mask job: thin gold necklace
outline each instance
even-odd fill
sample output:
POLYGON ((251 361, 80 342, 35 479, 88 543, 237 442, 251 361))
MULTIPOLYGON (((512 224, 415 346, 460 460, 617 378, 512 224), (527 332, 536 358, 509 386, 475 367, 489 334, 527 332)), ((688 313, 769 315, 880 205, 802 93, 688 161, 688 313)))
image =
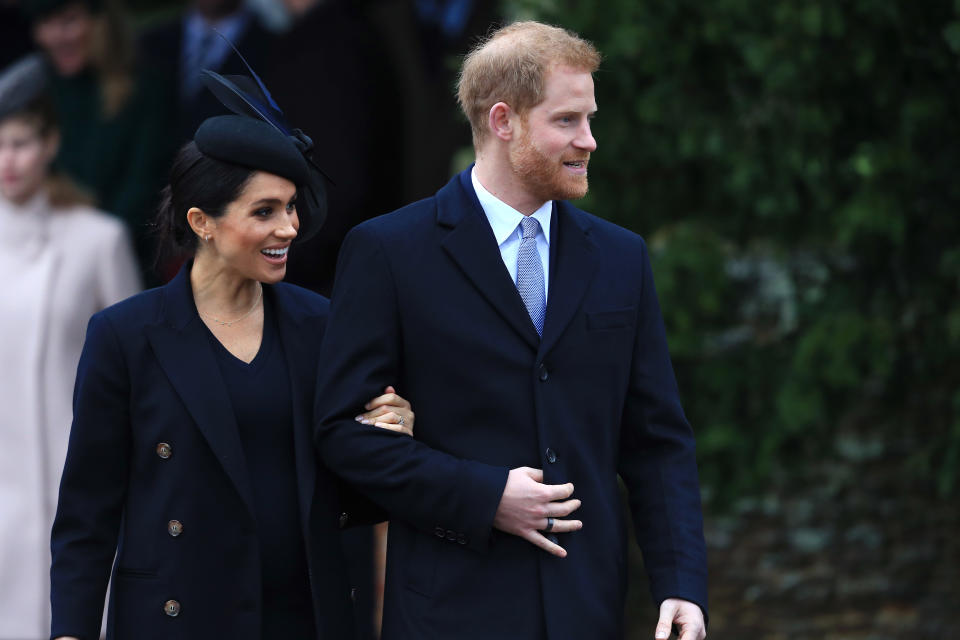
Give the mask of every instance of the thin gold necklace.
POLYGON ((199 314, 208 318, 215 322, 217 324, 223 326, 230 326, 245 319, 256 309, 262 298, 262 285, 258 285, 258 295, 250 309, 240 317, 230 321, 224 321, 217 318, 211 314, 198 310, 199 314))

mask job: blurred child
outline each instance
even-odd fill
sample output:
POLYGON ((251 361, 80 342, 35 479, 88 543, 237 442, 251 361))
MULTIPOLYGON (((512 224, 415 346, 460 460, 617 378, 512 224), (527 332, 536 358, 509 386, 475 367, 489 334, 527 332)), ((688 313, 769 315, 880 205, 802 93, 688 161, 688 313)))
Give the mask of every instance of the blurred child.
POLYGON ((0 575, 0 640, 37 640, 49 637, 49 537, 72 416, 72 388, 88 319, 93 313, 139 290, 141 282, 127 231, 120 221, 89 206, 90 199, 66 178, 51 171, 51 164, 58 151, 60 134, 46 85, 46 68, 39 57, 29 57, 0 72, 0 275, 0 365, 4 370, 0 395, 0 575))

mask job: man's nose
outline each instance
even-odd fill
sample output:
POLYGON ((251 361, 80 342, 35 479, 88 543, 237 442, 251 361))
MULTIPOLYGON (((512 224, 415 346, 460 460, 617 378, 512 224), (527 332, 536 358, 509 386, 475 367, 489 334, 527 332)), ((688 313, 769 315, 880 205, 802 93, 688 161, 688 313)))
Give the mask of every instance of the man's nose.
POLYGON ((574 141, 575 146, 580 149, 590 152, 596 151, 597 145, 596 141, 592 134, 590 123, 587 121, 581 127, 577 137, 574 141))

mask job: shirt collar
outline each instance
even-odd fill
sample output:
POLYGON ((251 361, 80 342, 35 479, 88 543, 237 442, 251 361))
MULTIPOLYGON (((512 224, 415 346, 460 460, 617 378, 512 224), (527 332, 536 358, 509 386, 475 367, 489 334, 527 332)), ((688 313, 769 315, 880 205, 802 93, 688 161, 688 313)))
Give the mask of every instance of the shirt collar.
MULTIPOLYGON (((480 203, 492 228, 498 246, 503 244, 517 229, 524 215, 489 192, 479 181, 476 175, 476 167, 471 170, 471 180, 480 203)), ((548 200, 535 211, 532 215, 539 223, 548 246, 550 241, 550 225, 552 214, 552 201, 548 200)))

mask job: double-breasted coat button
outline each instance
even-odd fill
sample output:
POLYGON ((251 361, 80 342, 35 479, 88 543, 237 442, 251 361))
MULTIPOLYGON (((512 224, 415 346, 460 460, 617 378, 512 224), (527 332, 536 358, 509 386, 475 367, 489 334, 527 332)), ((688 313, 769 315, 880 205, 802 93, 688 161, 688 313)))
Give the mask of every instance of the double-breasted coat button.
POLYGON ((466 535, 462 533, 457 536, 457 543, 461 545, 465 545, 468 543, 468 539, 466 535))
POLYGON ((548 447, 545 452, 545 456, 547 461, 552 464, 557 461, 557 456, 553 449, 548 447))
POLYGON ((346 528, 349 522, 349 514, 345 512, 340 514, 338 521, 339 526, 341 529, 346 528))
POLYGON ((434 532, 437 537, 442 539, 444 538, 446 534, 446 530, 442 527, 440 526, 436 526, 434 532))
POLYGON ((547 381, 549 377, 549 373, 545 364, 541 364, 539 368, 539 381, 543 382, 547 381))
POLYGON ((457 537, 457 533, 452 530, 448 530, 445 532, 445 536, 447 540, 452 542, 456 541, 457 537))
POLYGON ((183 526, 181 522, 177 520, 170 520, 168 523, 168 532, 172 537, 176 537, 180 535, 183 531, 183 526))
POLYGON ((156 452, 158 456, 162 459, 169 459, 172 454, 172 448, 170 444, 163 442, 156 444, 156 452))
POLYGON ((180 604, 177 600, 171 599, 164 604, 164 611, 167 616, 174 617, 178 616, 180 612, 181 608, 180 604))

